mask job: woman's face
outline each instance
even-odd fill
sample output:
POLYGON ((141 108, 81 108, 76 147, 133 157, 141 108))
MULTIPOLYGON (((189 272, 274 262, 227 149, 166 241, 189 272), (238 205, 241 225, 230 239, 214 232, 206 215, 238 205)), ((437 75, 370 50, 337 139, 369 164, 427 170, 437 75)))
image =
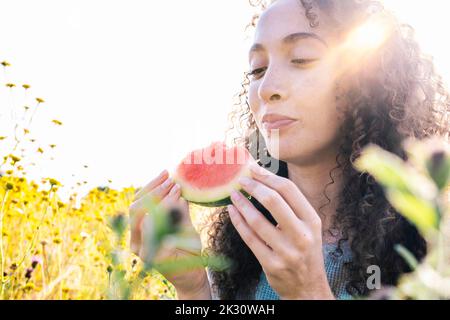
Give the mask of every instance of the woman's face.
POLYGON ((338 129, 341 124, 341 118, 336 108, 335 85, 338 62, 335 55, 330 54, 331 42, 330 32, 324 28, 324 17, 315 7, 313 12, 319 15, 320 27, 311 28, 303 7, 299 0, 278 0, 262 13, 257 25, 254 41, 249 53, 250 71, 257 71, 250 76, 249 99, 251 111, 273 157, 301 165, 309 165, 326 156, 335 156, 337 152, 338 138, 338 129))

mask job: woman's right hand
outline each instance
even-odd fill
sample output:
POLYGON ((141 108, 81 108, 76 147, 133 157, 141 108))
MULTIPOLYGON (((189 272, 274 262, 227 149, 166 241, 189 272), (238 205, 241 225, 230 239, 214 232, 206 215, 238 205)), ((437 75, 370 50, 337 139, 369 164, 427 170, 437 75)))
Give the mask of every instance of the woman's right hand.
MULTIPOLYGON (((166 260, 176 260, 201 255, 201 244, 200 237, 193 227, 189 212, 189 206, 186 200, 181 197, 181 190, 179 185, 174 183, 165 169, 160 175, 151 181, 136 194, 134 200, 129 209, 131 234, 130 243, 131 250, 145 262, 151 258, 155 264, 166 260), (155 248, 149 248, 152 245, 142 240, 147 238, 145 232, 151 232, 151 225, 152 221, 147 214, 151 215, 144 203, 151 198, 158 204, 163 206, 168 213, 170 209, 177 208, 181 214, 181 221, 180 223, 181 231, 192 235, 192 239, 188 240, 198 244, 198 248, 188 250, 163 244, 158 250, 156 255, 150 253, 155 248)), ((208 299, 209 291, 209 285, 205 269, 200 268, 176 274, 163 274, 176 288, 179 297, 194 299, 197 297, 201 299, 208 299)))

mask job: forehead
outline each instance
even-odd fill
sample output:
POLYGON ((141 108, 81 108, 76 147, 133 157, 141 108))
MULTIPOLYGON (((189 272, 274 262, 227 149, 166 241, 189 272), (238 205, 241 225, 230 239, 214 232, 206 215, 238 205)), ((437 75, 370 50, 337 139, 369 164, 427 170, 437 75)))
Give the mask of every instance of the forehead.
MULTIPOLYGON (((262 13, 257 24, 254 37, 254 42, 264 44, 264 45, 277 42, 286 35, 299 32, 309 32, 314 33, 327 41, 327 30, 323 27, 323 23, 320 23, 320 26, 312 28, 308 19, 304 8, 300 0, 277 0, 262 13)), ((322 20, 318 7, 313 7, 313 11, 318 17, 319 21, 322 20)))

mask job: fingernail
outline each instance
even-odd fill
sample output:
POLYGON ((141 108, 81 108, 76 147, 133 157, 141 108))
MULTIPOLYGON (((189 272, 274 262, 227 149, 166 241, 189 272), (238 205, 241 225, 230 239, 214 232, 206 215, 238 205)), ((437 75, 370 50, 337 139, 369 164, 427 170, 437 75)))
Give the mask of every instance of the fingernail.
POLYGON ((179 184, 175 184, 172 188, 170 192, 168 193, 171 195, 175 194, 180 188, 179 184))
POLYGON ((165 175, 167 171, 165 168, 159 175, 159 177, 161 177, 165 175))

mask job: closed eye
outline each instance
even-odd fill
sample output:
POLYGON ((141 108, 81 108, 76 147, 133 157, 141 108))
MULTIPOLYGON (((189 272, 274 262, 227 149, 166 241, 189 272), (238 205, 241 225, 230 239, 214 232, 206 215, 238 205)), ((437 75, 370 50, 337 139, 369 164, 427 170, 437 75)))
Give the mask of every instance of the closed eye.
POLYGON ((292 61, 292 62, 300 64, 306 64, 317 61, 318 60, 320 59, 295 59, 293 60, 292 61))
MULTIPOLYGON (((296 64, 305 65, 316 61, 320 59, 293 59, 292 62, 296 64)), ((261 67, 263 68, 258 68, 253 70, 248 73, 248 76, 254 77, 259 75, 267 69, 267 67, 261 67)))

